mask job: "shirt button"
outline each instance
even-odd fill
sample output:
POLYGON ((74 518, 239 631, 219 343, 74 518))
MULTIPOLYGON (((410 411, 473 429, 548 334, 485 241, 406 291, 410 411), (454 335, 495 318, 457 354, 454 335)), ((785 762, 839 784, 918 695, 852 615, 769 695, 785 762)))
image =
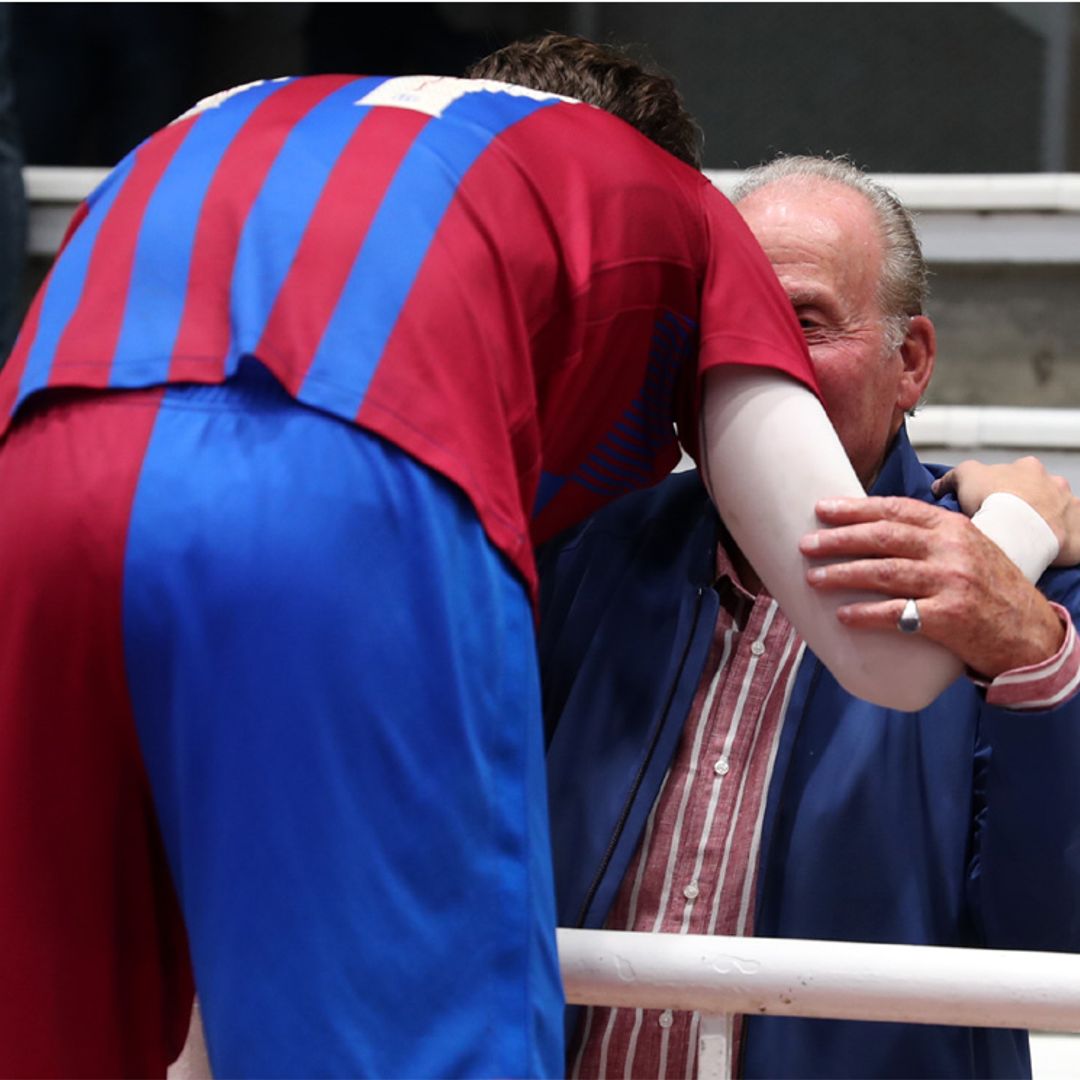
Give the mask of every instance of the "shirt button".
POLYGON ((699 888, 696 882, 692 881, 684 887, 683 892, 684 896, 689 900, 693 900, 697 898, 699 894, 699 888))
POLYGON ((751 646, 751 653, 755 656, 761 657, 765 652, 765 646, 759 641, 754 641, 751 646))
POLYGON ((671 1027, 673 1023, 673 1015, 671 1009, 666 1009, 658 1016, 658 1023, 660 1027, 666 1029, 671 1027))
POLYGON ((730 766, 726 757, 720 757, 714 764, 714 771, 717 775, 722 776, 726 775, 729 771, 730 766))

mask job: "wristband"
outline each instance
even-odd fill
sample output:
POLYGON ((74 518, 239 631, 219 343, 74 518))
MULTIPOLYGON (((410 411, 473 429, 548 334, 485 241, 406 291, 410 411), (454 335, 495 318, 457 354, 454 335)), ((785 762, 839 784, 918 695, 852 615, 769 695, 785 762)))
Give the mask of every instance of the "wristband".
POLYGON ((1017 495, 1006 492, 995 492, 987 497, 972 519, 972 523, 986 536, 999 546, 1033 585, 1060 552, 1060 545, 1053 531, 1042 516, 1028 503, 1017 495))

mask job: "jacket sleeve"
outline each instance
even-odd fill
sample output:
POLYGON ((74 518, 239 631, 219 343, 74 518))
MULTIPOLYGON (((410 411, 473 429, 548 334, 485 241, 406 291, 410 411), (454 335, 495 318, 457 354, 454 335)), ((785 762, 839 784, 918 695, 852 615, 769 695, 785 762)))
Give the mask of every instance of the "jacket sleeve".
MULTIPOLYGON (((969 882, 972 904, 984 942, 988 947, 1056 951, 1080 951, 1080 695, 1075 695, 1058 706, 1042 711, 1011 711, 984 704, 975 751, 974 830, 969 882)), ((1044 593, 1069 611, 1075 626, 1080 615, 1080 570, 1049 571, 1039 582, 1044 593)))

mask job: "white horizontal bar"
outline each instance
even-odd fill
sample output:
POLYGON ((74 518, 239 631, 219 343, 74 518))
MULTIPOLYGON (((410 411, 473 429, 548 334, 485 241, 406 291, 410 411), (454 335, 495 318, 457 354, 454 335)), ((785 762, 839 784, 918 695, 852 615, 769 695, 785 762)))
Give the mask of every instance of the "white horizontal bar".
POLYGON ((73 203, 56 203, 31 206, 27 240, 27 250, 30 255, 46 257, 55 255, 62 241, 77 204, 73 203))
MULTIPOLYGON (((927 259, 933 263, 1080 264, 1080 174, 1039 174, 1024 176, 929 176, 893 174, 879 177, 891 183, 912 209, 928 211, 919 215, 919 228, 927 259)), ((103 180, 109 170, 101 169, 28 166, 23 172, 31 208, 28 249, 32 255, 47 256, 55 253, 75 206, 103 180)), ((708 175, 722 190, 730 191, 740 173, 712 171, 708 175)))
MULTIPOLYGON (((874 178, 895 192, 905 205, 916 211, 967 211, 971 212, 1020 211, 1080 212, 1080 173, 990 174, 945 174, 873 173, 874 178)), ((735 170, 705 170, 713 183, 729 194, 743 174, 735 170)))
MULTIPOLYGON (((1067 173, 1025 174, 884 174, 872 174, 896 193, 913 210, 1026 211, 1057 211, 1080 212, 1080 174, 1067 173)), ((41 166, 24 167, 23 174, 29 198, 33 201, 80 201, 108 175, 108 168, 41 166)), ((734 170, 706 170, 706 174, 722 191, 729 192, 743 174, 734 170)))
POLYGON ((1080 449, 1080 409, 991 406, 925 406, 906 422, 913 445, 975 448, 1060 449, 1080 449))
POLYGON ((1080 212, 1080 173, 996 174, 891 174, 877 173, 875 178, 895 192, 903 202, 913 210, 926 211, 946 210, 989 211, 1035 211, 1080 212))
POLYGON ((28 166, 23 169, 23 179, 30 208, 27 250, 31 255, 49 257, 57 251, 76 206, 104 180, 110 170, 101 168, 28 166))
POLYGON ((766 1014, 987 1027, 1030 1028, 1058 1031, 1080 1031, 1080 955, 796 940, 558 929, 558 944, 565 991, 568 1003, 685 1010, 711 1014, 727 1013, 766 1014))
POLYGON ((46 203, 51 202, 77 204, 106 178, 110 170, 105 168, 26 166, 23 170, 23 178, 28 199, 32 202, 46 203))
MULTIPOLYGON (((1080 264, 1080 174, 1049 173, 1045 174, 871 174, 893 190, 916 215, 919 233, 927 260, 932 263, 1019 264, 1080 264)), ((742 175, 739 171, 706 171, 713 183, 729 195, 742 175)))
POLYGON ((957 211, 920 213, 916 219, 926 261, 933 263, 1019 264, 1080 264, 1080 212, 1064 213, 1020 213, 957 211))

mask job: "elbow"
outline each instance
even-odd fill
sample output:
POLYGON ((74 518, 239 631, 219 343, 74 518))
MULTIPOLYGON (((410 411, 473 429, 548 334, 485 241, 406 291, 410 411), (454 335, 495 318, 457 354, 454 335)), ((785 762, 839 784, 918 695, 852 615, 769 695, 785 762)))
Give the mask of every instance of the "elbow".
POLYGON ((871 631, 838 636, 816 648, 812 642, 807 642, 842 688, 854 696, 879 706, 903 712, 914 712, 927 707, 963 673, 963 664, 944 647, 923 638, 905 637, 886 631, 871 631))

